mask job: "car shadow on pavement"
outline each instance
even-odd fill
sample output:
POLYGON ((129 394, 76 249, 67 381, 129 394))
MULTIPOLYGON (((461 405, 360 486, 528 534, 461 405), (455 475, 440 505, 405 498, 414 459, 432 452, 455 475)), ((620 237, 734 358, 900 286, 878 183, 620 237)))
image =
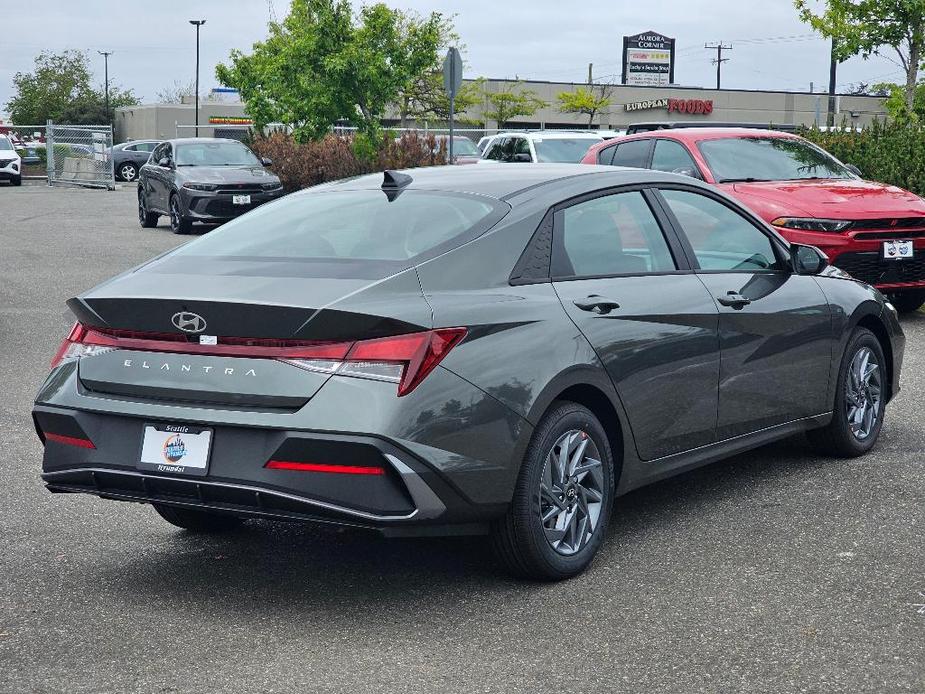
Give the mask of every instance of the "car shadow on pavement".
MULTIPOLYGON (((549 589, 550 584, 525 584, 506 576, 493 559, 485 537, 387 539, 365 531, 266 521, 253 521, 229 534, 205 536, 158 525, 160 541, 122 565, 103 567, 99 579, 112 588, 122 587, 126 595, 143 595, 183 603, 209 599, 212 609, 273 609, 274 604, 317 609, 322 603, 340 608, 359 600, 367 607, 389 605, 394 607, 423 599, 422 610, 428 595, 464 599, 468 591, 481 589, 511 593, 549 589)), ((633 553, 635 545, 688 516, 697 516, 719 499, 744 496, 758 507, 781 494, 780 485, 788 478, 806 476, 806 484, 824 468, 840 461, 810 457, 801 436, 643 488, 618 499, 609 537, 598 560, 580 580, 584 580, 603 564, 620 566, 626 564, 623 557, 633 553)), ((153 510, 139 508, 132 512, 153 514, 153 510)))

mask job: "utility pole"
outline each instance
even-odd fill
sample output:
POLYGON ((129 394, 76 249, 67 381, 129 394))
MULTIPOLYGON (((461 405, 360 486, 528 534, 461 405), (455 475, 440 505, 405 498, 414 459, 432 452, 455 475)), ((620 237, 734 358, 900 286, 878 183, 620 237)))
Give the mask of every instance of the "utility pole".
POLYGON ((828 106, 827 125, 832 128, 835 124, 835 112, 836 96, 835 98, 837 65, 835 39, 833 38, 831 44, 830 61, 828 97, 828 106))
POLYGON ((722 63, 729 61, 729 58, 723 58, 722 54, 724 50, 732 50, 732 45, 724 45, 721 41, 716 44, 705 44, 705 49, 716 50, 717 52, 717 56, 711 63, 716 65, 716 89, 721 90, 721 69, 722 63))
POLYGON ((105 108, 107 120, 111 121, 112 120, 109 107, 109 90, 108 67, 108 57, 113 53, 110 51, 98 51, 98 53, 104 57, 104 90, 105 108))
POLYGON ((204 20, 189 20, 189 23, 196 26, 196 65, 195 88, 195 137, 199 137, 199 72, 200 50, 200 27, 207 22, 204 20))
POLYGON ((588 85, 591 85, 593 81, 593 75, 592 77, 593 67, 593 63, 589 63, 588 68, 588 85))

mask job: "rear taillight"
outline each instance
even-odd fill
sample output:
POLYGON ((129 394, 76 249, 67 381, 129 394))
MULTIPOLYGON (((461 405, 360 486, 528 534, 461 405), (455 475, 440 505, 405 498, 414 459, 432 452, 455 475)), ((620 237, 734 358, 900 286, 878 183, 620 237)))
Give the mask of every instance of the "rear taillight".
POLYGON ((410 393, 466 335, 466 328, 445 328, 422 332, 353 342, 329 342, 251 338, 216 338, 209 343, 188 341, 184 335, 148 333, 87 327, 76 323, 52 360, 52 369, 64 362, 119 349, 252 358, 274 358, 310 371, 398 383, 398 396, 410 393))
POLYGON ((86 342, 88 329, 79 323, 75 323, 70 332, 61 345, 51 361, 51 367, 54 368, 66 361, 76 360, 85 356, 92 356, 114 350, 113 346, 105 346, 86 342))
POLYGON ((398 395, 402 396, 412 391, 466 335, 466 328, 446 328, 430 331, 355 342, 342 358, 331 358, 327 355, 312 358, 284 359, 287 363, 311 370, 340 375, 394 382, 398 384, 398 395))

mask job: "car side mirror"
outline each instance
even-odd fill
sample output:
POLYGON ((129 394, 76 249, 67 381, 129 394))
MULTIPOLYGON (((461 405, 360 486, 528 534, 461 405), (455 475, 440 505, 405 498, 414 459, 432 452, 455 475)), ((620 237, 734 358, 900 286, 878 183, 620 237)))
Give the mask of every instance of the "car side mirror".
POLYGON ((813 246, 797 244, 791 244, 790 251, 792 266, 795 273, 801 275, 819 275, 829 264, 829 259, 827 255, 819 249, 813 246))
POLYGON ((852 164, 845 164, 846 168, 852 173, 859 177, 859 178, 863 178, 863 175, 860 169, 856 166, 852 164))
POLYGON ((262 164, 266 167, 271 167, 273 163, 272 159, 266 157, 262 157, 260 160, 262 164))
POLYGON ((513 157, 512 161, 518 163, 531 163, 532 161, 531 155, 527 153, 516 153, 513 157))
POLYGON ((158 166, 165 168, 170 168, 171 166, 171 160, 166 157, 162 157, 158 162, 158 166))

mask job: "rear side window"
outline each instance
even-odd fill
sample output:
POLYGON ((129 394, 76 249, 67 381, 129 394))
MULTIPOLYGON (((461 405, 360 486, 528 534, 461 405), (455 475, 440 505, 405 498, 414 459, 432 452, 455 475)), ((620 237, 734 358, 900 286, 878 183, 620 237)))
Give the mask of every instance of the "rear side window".
POLYGON ((600 150, 598 153, 598 163, 604 165, 611 165, 617 147, 612 146, 600 150))
POLYGON ((700 267, 705 270, 721 270, 742 272, 779 269, 779 261, 770 239, 748 220, 730 208, 714 199, 701 194, 677 190, 662 190, 661 192, 678 221, 693 250, 700 267))
POLYGON ((635 140, 618 145, 611 163, 615 166, 620 166, 640 168, 646 168, 648 164, 648 154, 651 143, 651 140, 635 140))
POLYGON ((556 242, 553 257, 553 274, 558 277, 610 275, 673 271, 676 266, 661 228, 642 194, 636 191, 604 196, 574 205, 558 213, 556 242))
POLYGON ((489 227, 507 211, 508 206, 493 199, 481 196, 425 191, 405 190, 391 200, 381 189, 291 195, 261 207, 182 247, 173 256, 204 256, 243 259, 269 259, 339 261, 382 261, 384 270, 407 267, 422 256, 447 250, 474 237, 489 227))

